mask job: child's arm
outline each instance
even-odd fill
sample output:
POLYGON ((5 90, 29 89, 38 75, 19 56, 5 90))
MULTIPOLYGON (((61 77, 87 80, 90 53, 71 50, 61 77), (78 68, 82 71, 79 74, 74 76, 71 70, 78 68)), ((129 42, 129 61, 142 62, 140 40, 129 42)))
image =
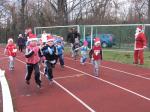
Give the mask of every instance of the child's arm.
POLYGON ((94 52, 92 48, 89 52, 89 57, 91 60, 93 56, 93 52, 94 52))
POLYGON ((103 59, 102 50, 100 50, 100 54, 101 60, 103 59))
POLYGON ((26 50, 25 56, 26 58, 30 58, 34 53, 34 51, 33 50, 29 50, 27 47, 26 50))

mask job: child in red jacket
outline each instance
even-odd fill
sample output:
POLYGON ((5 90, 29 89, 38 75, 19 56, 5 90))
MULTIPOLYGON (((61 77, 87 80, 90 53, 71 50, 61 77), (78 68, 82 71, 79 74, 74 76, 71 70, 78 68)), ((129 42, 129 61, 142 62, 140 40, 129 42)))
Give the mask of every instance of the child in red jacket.
POLYGON ((16 47, 16 43, 15 45, 12 38, 10 38, 9 37, 8 42, 4 51, 4 54, 6 54, 6 52, 9 58, 9 70, 14 70, 14 60, 16 56, 17 48, 16 47))
POLYGON ((94 41, 94 45, 90 52, 89 51, 89 56, 91 59, 93 64, 94 70, 94 74, 97 78, 99 75, 100 69, 99 68, 102 58, 102 50, 100 40, 99 38, 95 38, 94 41))

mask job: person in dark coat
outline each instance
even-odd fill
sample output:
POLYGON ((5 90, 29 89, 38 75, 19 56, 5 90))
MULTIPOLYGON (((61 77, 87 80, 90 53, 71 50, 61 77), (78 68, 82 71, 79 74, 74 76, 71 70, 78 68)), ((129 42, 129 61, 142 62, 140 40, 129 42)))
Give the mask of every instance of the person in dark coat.
POLYGON ((68 35, 67 36, 67 42, 70 43, 71 47, 72 58, 73 56, 74 58, 73 45, 76 44, 74 43, 78 41, 79 43, 80 41, 80 33, 77 32, 75 28, 71 28, 69 31, 68 35))
POLYGON ((25 45, 25 40, 22 35, 23 34, 19 34, 18 41, 17 42, 19 49, 20 52, 22 52, 25 45))

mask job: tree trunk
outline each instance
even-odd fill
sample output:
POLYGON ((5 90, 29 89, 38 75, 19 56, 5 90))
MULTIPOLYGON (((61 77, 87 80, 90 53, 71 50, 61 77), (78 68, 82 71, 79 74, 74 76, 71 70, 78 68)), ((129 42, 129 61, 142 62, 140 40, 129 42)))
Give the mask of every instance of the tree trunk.
POLYGON ((150 23, 150 0, 148 0, 148 23, 150 23))
POLYGON ((21 7, 20 11, 21 15, 21 19, 20 30, 23 32, 25 29, 25 8, 27 1, 28 0, 21 0, 21 7))
POLYGON ((58 10, 57 23, 59 25, 65 25, 66 24, 68 20, 67 7, 67 1, 65 0, 58 0, 57 5, 58 3, 58 10))

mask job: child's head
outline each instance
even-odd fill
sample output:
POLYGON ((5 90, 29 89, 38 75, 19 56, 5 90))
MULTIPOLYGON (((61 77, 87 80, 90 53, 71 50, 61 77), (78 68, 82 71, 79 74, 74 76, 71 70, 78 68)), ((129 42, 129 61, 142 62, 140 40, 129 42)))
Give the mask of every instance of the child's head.
POLYGON ((47 35, 47 43, 50 47, 51 46, 54 44, 54 39, 51 35, 47 35))
POLYGON ((13 44, 13 39, 11 38, 8 39, 8 44, 13 44))
POLYGON ((28 39, 29 43, 29 45, 33 47, 37 46, 37 39, 35 34, 30 34, 28 39))
POLYGON ((96 46, 100 46, 101 44, 99 36, 98 38, 97 36, 94 40, 94 45, 96 46))

